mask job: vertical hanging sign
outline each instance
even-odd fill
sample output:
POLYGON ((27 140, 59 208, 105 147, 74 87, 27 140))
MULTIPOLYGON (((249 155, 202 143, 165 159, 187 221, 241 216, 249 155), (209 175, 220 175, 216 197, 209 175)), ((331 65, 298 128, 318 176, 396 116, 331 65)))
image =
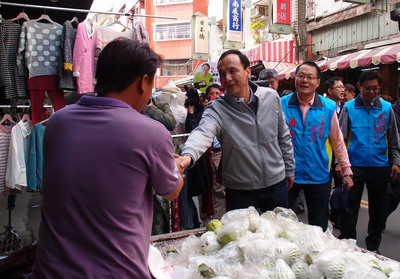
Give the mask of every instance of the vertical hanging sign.
POLYGON ((204 16, 196 16, 196 34, 195 53, 208 53, 208 18, 204 16))
POLYGON ((273 0, 273 11, 272 20, 273 24, 269 26, 268 32, 272 33, 285 34, 289 34, 293 32, 293 28, 291 26, 291 4, 290 0, 273 0))
POLYGON ((192 16, 192 21, 191 19, 192 27, 192 51, 193 55, 192 58, 196 60, 208 60, 208 46, 209 36, 208 17, 200 13, 196 13, 196 14, 192 16))
POLYGON ((229 0, 229 23, 227 35, 227 39, 228 41, 232 41, 241 42, 242 38, 242 17, 241 0, 229 0))
POLYGON ((242 42, 242 7, 241 0, 224 0, 223 4, 224 4, 223 10, 227 12, 224 12, 223 22, 224 38, 224 43, 223 47, 227 49, 236 49, 238 50, 244 48, 244 44, 242 42))
POLYGON ((277 0, 273 2, 275 2, 274 9, 275 16, 273 17, 274 19, 274 23, 285 24, 291 24, 291 7, 290 0, 277 0))

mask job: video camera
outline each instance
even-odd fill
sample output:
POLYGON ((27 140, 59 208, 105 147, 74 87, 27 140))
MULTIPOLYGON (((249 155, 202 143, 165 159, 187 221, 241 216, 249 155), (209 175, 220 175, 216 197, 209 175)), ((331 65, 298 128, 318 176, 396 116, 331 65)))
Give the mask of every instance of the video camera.
POLYGON ((207 85, 207 84, 204 80, 197 82, 195 82, 193 83, 193 87, 189 87, 188 85, 184 85, 184 87, 186 91, 187 101, 185 102, 185 106, 190 105, 196 106, 195 107, 195 109, 199 110, 201 105, 201 108, 203 108, 202 102, 201 100, 197 89, 208 86, 207 85))
POLYGON ((269 87, 269 81, 265 80, 260 80, 256 81, 252 81, 259 86, 264 87, 269 87))

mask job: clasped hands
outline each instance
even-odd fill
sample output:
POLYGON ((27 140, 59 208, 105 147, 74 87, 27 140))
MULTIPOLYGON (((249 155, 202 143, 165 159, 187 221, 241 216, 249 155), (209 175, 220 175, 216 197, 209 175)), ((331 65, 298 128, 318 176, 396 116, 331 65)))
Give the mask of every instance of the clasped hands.
POLYGON ((183 178, 184 176, 184 170, 190 165, 191 161, 192 160, 190 156, 186 155, 182 156, 176 155, 178 154, 173 154, 175 159, 175 163, 179 171, 183 178))

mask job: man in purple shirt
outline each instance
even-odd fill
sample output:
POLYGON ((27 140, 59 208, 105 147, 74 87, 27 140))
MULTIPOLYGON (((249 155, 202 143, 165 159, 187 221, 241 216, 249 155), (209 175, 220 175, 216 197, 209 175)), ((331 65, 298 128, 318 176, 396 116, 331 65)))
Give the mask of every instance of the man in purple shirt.
POLYGON ((147 261, 152 221, 152 199, 153 191, 169 200, 173 200, 178 196, 183 183, 181 174, 183 170, 178 170, 174 156, 171 136, 162 124, 139 113, 150 98, 156 70, 162 62, 162 58, 146 45, 127 39, 117 39, 106 46, 99 56, 96 74, 97 83, 95 89, 98 96, 83 96, 78 103, 60 110, 52 116, 47 125, 44 140, 43 196, 42 219, 35 263, 30 278, 150 278, 147 261))

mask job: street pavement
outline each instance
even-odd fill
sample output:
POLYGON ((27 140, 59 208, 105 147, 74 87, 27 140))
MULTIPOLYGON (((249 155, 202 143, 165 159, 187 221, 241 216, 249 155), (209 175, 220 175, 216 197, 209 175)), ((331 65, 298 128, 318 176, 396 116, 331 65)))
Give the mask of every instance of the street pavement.
MULTIPOLYGON (((41 209, 41 196, 39 192, 24 192, 17 195, 16 208, 12 210, 11 223, 19 234, 22 240, 22 246, 29 245, 38 239, 38 233, 41 217, 40 213, 41 209)), ((400 261, 400 231, 400 210, 399 208, 394 212, 392 213, 388 219, 386 229, 382 236, 383 238, 379 250, 383 256, 400 261)), ((367 191, 364 190, 357 228, 357 245, 363 248, 366 248, 364 239, 367 235, 368 213, 367 191)), ((7 197, 2 197, 0 200, 0 232, 1 234, 4 230, 3 226, 8 225, 7 197)), ((307 212, 306 212, 299 215, 299 220, 303 222, 307 223, 307 212)), ((339 234, 339 230, 333 227, 333 234, 337 237, 339 234)))

